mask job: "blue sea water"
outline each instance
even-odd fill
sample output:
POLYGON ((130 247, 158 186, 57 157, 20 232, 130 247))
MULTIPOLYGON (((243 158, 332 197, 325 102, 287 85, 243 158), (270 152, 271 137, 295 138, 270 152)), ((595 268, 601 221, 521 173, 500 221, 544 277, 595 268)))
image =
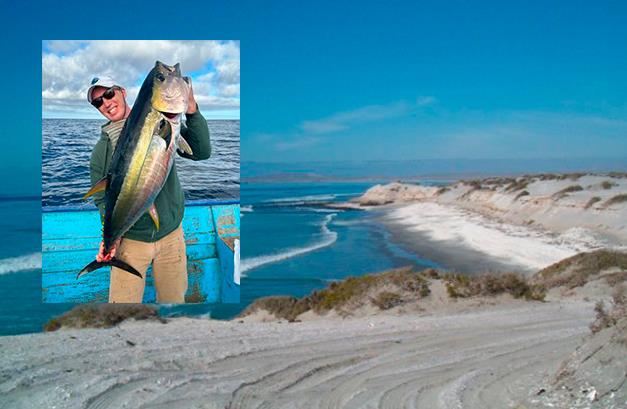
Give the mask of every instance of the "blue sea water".
MULTIPOLYGON (((325 203, 346 201, 361 194, 371 186, 373 182, 354 183, 289 183, 243 184, 241 191, 242 278, 239 304, 226 304, 209 307, 205 313, 214 318, 232 318, 257 298, 272 295, 288 295, 300 297, 327 286, 331 282, 346 278, 403 266, 412 265, 418 268, 437 267, 437 264, 408 252, 391 240, 390 235, 377 220, 378 212, 344 211, 324 207, 325 203)), ((183 307, 174 307, 170 313, 184 313, 183 307)))
MULTIPOLYGON (((82 196, 90 189, 89 164, 92 149, 100 137, 100 129, 104 120, 52 119, 42 119, 42 206, 74 205, 92 207, 92 203, 83 201, 82 196)), ((186 199, 208 199, 213 198, 228 199, 239 198, 240 140, 240 120, 208 120, 212 149, 211 159, 201 161, 192 161, 177 157, 175 163, 181 183, 185 190, 186 199)))
MULTIPOLYGON (((163 306, 161 312, 165 315, 208 316, 219 319, 233 318, 256 298, 272 295, 284 295, 303 296, 336 280, 407 265, 422 267, 435 266, 434 263, 407 252, 390 240, 389 234, 377 220, 377 212, 343 211, 325 208, 323 203, 345 201, 360 194, 373 185, 373 181, 354 183, 289 183, 243 184, 241 188, 242 215, 241 226, 242 247, 241 254, 242 262, 241 299, 239 304, 173 306, 163 306)), ((71 305, 40 304, 40 271, 23 269, 17 272, 3 272, 0 276, 0 335, 40 331, 46 321, 66 310, 71 309, 71 305)), ((3 259, 38 252, 40 248, 40 230, 35 222, 40 216, 39 202, 35 199, 30 201, 4 202, 0 209, 0 220, 5 221, 4 231, 12 231, 14 239, 23 243, 19 249, 15 247, 1 255, 3 259), (21 209, 21 218, 28 221, 24 225, 13 215, 16 208, 21 209), (21 230, 23 225, 37 226, 21 230)))
MULTIPOLYGON (((366 182, 250 183, 239 185, 239 138, 239 121, 209 121, 214 151, 215 163, 176 161, 187 198, 241 197, 241 267, 242 271, 240 299, 239 304, 162 306, 161 313, 167 316, 185 315, 227 319, 235 316, 257 298, 272 295, 290 295, 299 297, 326 286, 333 281, 402 266, 432 267, 437 265, 408 252, 393 242, 384 227, 377 222, 378 212, 345 211, 326 208, 325 203, 346 201, 361 194, 374 184, 375 177, 366 182)), ((44 120, 42 181, 43 189, 42 197, 0 199, 0 226, 9 244, 0 248, 0 335, 39 332, 47 320, 72 308, 71 304, 41 304, 41 205, 94 205, 82 202, 81 197, 88 186, 88 156, 98 136, 100 121, 44 120)), ((446 181, 421 181, 428 184, 442 184, 446 181)))

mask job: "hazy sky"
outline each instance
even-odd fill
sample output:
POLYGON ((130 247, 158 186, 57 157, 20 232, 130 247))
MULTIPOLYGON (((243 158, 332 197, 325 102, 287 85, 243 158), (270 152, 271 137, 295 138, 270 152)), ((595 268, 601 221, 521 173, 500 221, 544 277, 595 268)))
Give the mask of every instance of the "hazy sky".
POLYGON ((627 158, 627 2, 530 1, 518 2, 391 2, 360 2, 359 6, 320 4, 302 10, 285 4, 260 11, 259 19, 269 28, 256 37, 252 48, 243 40, 244 68, 242 160, 287 160, 296 162, 309 160, 448 158, 531 158, 604 156, 627 158))

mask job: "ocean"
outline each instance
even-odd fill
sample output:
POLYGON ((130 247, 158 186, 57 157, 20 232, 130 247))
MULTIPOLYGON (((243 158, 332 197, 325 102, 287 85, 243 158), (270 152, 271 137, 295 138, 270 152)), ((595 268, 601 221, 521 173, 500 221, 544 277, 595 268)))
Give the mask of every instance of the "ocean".
MULTIPOLYGON (((234 317, 255 299, 263 296, 280 295, 304 296, 314 290, 323 288, 333 281, 353 276, 409 265, 420 267, 438 267, 435 263, 412 254, 393 242, 389 234, 377 220, 377 212, 331 210, 323 207, 322 203, 344 201, 363 193, 373 182, 343 183, 287 183, 241 184, 242 218, 241 222, 242 260, 241 298, 239 304, 170 306, 161 306, 161 314, 168 316, 187 315, 226 319, 234 317)), ((42 304, 40 288, 40 229, 40 201, 32 198, 21 200, 5 200, 0 207, 0 218, 4 223, 4 231, 10 231, 13 242, 21 244, 2 252, 0 282, 0 335, 6 335, 41 331, 43 324, 53 317, 71 308, 68 304, 42 304), (15 215, 15 209, 19 209, 19 215, 15 215), (31 226, 25 229, 19 226, 31 226)))
MULTIPOLYGON (((410 265, 420 268, 439 266, 435 263, 411 253, 393 241, 389 233, 378 220, 378 212, 326 209, 325 203, 346 201, 361 194, 376 182, 371 176, 367 181, 243 183, 239 183, 239 121, 209 121, 213 151, 212 160, 197 162, 177 160, 176 165, 188 199, 217 198, 241 198, 241 298, 239 304, 160 306, 160 312, 166 316, 188 315, 225 319, 234 317, 257 298, 272 295, 302 296, 343 278, 410 265)), ((81 197, 88 188, 88 162, 91 148, 98 138, 101 121, 81 120, 43 120, 43 136, 42 197, 6 197, 0 200, 0 225, 10 246, 3 246, 0 252, 0 335, 40 332, 49 319, 72 308, 71 304, 41 304, 41 206, 75 205, 89 207, 92 203, 82 201, 81 197)), ((423 184, 442 185, 448 181, 423 181, 423 184)))
MULTIPOLYGON (((100 137, 100 129, 104 120, 51 119, 42 119, 42 206, 76 205, 87 207, 93 207, 92 201, 83 201, 82 196, 90 189, 89 160, 92 149, 100 137)), ((208 199, 212 198, 229 199, 239 198, 240 143, 240 120, 208 120, 212 147, 212 154, 210 159, 203 161, 194 161, 178 158, 175 162, 181 183, 185 190, 186 199, 208 199)))

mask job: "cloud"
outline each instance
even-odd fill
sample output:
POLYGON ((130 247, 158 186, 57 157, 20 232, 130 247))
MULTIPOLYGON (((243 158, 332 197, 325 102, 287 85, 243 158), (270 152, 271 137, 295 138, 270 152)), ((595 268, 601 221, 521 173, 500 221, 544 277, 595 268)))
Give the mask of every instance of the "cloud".
POLYGON ((42 99, 44 112, 76 112, 79 116, 87 113, 92 114, 93 109, 87 105, 86 94, 91 78, 95 75, 109 75, 127 89, 129 104, 134 102, 140 85, 148 71, 153 67, 156 59, 168 64, 180 63, 184 74, 193 73, 194 93, 202 111, 221 110, 225 108, 239 109, 240 47, 238 41, 172 41, 166 40, 108 41, 56 40, 42 42, 42 99))
POLYGON ((282 134, 262 133, 255 136, 256 140, 272 146, 277 151, 297 150, 315 146, 324 141, 324 135, 345 131, 364 124, 383 121, 396 118, 400 118, 411 114, 422 108, 436 103, 436 99, 432 97, 419 97, 413 104, 406 101, 398 101, 387 104, 363 106, 352 110, 339 112, 320 119, 303 121, 293 131, 282 134))
POLYGON ((392 118, 397 118, 408 114, 419 108, 431 105, 436 102, 434 97, 419 97, 414 105, 403 101, 399 101, 384 105, 371 105, 358 108, 350 111, 340 112, 324 118, 315 120, 305 121, 299 126, 303 131, 316 134, 323 134, 337 132, 349 129, 350 127, 372 122, 380 121, 392 118))

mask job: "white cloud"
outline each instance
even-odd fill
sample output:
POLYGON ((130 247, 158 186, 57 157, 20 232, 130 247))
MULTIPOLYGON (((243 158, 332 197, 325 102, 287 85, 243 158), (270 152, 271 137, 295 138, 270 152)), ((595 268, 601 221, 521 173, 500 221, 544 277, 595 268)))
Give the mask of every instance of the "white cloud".
POLYGON ((432 97, 420 97, 415 104, 410 104, 404 101, 399 101, 385 105, 372 105, 359 108, 350 111, 340 112, 327 117, 316 120, 305 121, 299 126, 303 131, 311 133, 320 134, 331 133, 346 130, 353 126, 365 123, 374 122, 402 116, 408 114, 418 108, 427 106, 433 104, 436 100, 432 97))
MULTIPOLYGON (((348 111, 339 112, 320 119, 303 121, 299 124, 295 130, 282 135, 265 133, 256 135, 256 139, 272 144, 276 151, 284 151, 301 149, 317 145, 324 141, 322 135, 335 133, 348 130, 366 123, 376 122, 406 116, 436 102, 434 97, 418 97, 415 103, 409 103, 405 101, 397 101, 389 104, 365 106, 348 111)), ((237 91, 239 92, 239 83, 237 91)))
POLYGON ((56 40, 44 42, 42 58, 42 95, 44 112, 73 110, 82 107, 87 107, 86 94, 91 78, 95 75, 109 75, 127 89, 129 103, 133 103, 141 83, 149 70, 153 67, 156 59, 168 64, 180 63, 184 74, 193 72, 194 93, 202 111, 220 110, 226 107, 239 108, 240 49, 238 41, 161 41, 149 40, 127 41, 106 41, 56 40))

